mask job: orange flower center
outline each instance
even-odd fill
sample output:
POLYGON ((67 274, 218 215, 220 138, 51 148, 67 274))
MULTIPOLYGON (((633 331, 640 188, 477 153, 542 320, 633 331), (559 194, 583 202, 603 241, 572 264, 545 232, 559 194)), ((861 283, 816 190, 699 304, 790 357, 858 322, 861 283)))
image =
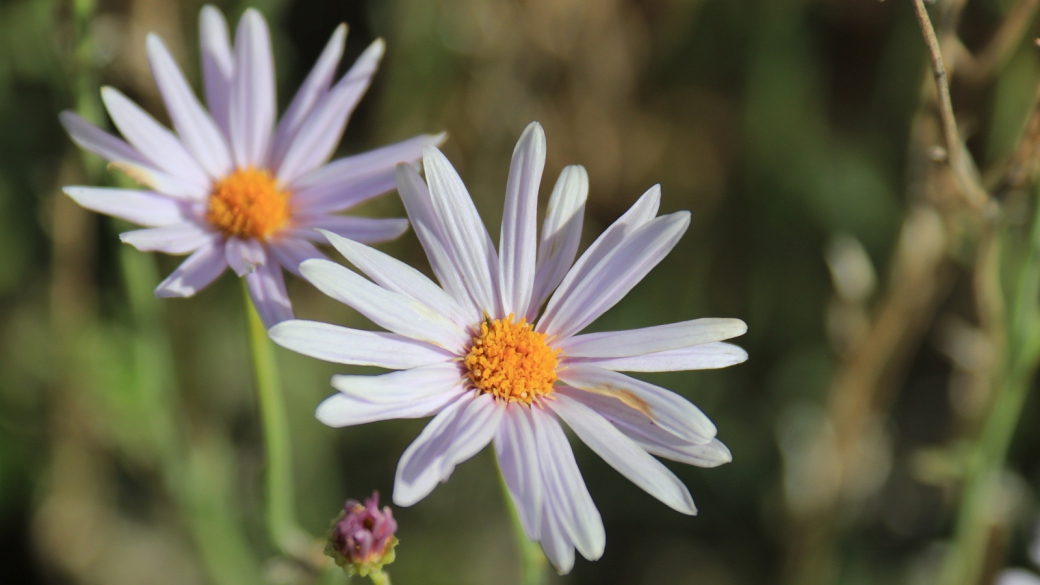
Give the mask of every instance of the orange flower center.
POLYGON ((275 179, 267 170, 250 168, 239 169, 214 184, 208 203, 207 220, 222 231, 226 236, 236 236, 244 238, 263 239, 282 227, 289 218, 289 193, 278 189, 275 179))
POLYGON ((534 398, 549 395, 557 378, 558 355, 561 350, 548 347, 545 334, 537 332, 523 319, 516 323, 511 313, 506 319, 485 320, 481 325, 480 333, 474 337, 472 346, 464 360, 470 381, 479 393, 492 393, 496 398, 530 405, 534 398))

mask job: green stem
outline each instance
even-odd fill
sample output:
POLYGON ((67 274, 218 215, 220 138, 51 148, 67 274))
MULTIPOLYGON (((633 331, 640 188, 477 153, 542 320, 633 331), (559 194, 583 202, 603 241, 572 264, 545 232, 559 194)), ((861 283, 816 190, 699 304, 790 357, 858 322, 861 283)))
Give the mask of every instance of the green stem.
POLYGON ((377 570, 369 573, 369 577, 373 583, 373 585, 391 585, 391 581, 388 574, 382 570, 377 570))
POLYGON ((547 561, 539 543, 531 541, 527 536, 523 527, 504 478, 500 470, 499 477, 501 489, 513 528, 514 536, 518 548, 522 569, 522 585, 542 585, 546 582, 547 570, 547 561))
POLYGON ((250 339, 250 343, 258 393, 258 399, 265 441, 266 457, 266 487, 267 491, 266 518, 269 536, 273 544, 285 554, 297 557, 306 556, 310 540, 296 524, 293 479, 292 450, 287 412, 272 345, 267 335, 267 331, 254 306, 244 279, 242 278, 250 339))

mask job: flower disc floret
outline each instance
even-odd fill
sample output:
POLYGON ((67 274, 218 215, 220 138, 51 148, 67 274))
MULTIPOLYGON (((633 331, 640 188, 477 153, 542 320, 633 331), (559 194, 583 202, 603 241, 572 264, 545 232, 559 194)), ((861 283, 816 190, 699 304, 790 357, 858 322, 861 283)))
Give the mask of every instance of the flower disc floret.
POLYGON ((479 393, 489 393, 499 399, 530 405, 535 398, 550 395, 557 378, 557 369, 560 350, 549 347, 546 334, 537 332, 524 318, 515 323, 513 314, 504 319, 488 319, 481 323, 480 332, 474 336, 472 345, 464 360, 470 382, 479 393))
POLYGON ((275 179, 267 170, 251 168, 237 170, 223 179, 214 183, 207 210, 207 220, 229 237, 234 236, 242 238, 264 239, 284 225, 290 218, 289 193, 279 190, 275 179))

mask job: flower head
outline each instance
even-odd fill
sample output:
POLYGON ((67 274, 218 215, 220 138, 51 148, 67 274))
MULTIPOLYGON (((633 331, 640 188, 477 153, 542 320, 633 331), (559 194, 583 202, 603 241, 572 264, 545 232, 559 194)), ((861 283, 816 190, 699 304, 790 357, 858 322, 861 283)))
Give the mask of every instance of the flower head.
POLYGON ((200 41, 207 108, 203 107, 159 37, 148 35, 147 53, 156 83, 176 132, 172 132, 111 86, 101 90, 104 104, 124 140, 100 130, 72 112, 64 112, 60 119, 78 145, 103 157, 143 186, 144 190, 68 187, 64 191, 83 207, 147 227, 122 234, 120 239, 142 250, 191 255, 155 290, 159 297, 190 297, 216 279, 229 266, 246 279, 254 303, 267 326, 293 317, 281 268, 294 272, 303 260, 325 257, 312 244, 322 240, 313 228, 322 228, 363 243, 396 238, 408 227, 405 219, 372 219, 334 215, 363 201, 393 189, 395 164, 417 161, 425 145, 439 143, 444 136, 420 136, 383 148, 329 162, 352 112, 371 81, 385 48, 382 40, 374 41, 346 74, 333 84, 346 39, 346 25, 339 25, 277 126, 274 68, 267 25, 259 11, 248 9, 240 19, 232 47, 225 18, 214 6, 204 6, 200 14, 200 41))
POLYGON ((342 512, 334 522, 328 534, 328 541, 325 552, 350 574, 368 575, 371 571, 376 571, 395 560, 395 550, 398 540, 394 535, 397 529, 397 524, 393 517, 391 509, 387 506, 379 510, 379 493, 374 491, 372 497, 366 499, 364 505, 353 499, 347 501, 342 512))
POLYGON ((657 216, 660 191, 655 185, 576 260, 588 183, 583 167, 566 167, 551 194, 540 237, 536 230, 537 195, 545 158, 545 137, 537 123, 528 126, 515 149, 507 185, 500 245, 495 248, 459 176, 436 147, 424 149, 425 182, 411 166, 399 165, 396 181, 410 219, 440 285, 408 266, 359 242, 326 232, 331 243, 371 280, 328 260, 310 260, 300 265, 303 276, 328 295, 353 307, 390 332, 371 332, 306 321, 287 321, 271 329, 270 336, 284 347, 328 361, 398 370, 379 376, 336 375, 331 382, 340 392, 318 406, 317 418, 336 427, 397 418, 434 417, 399 461, 392 499, 400 506, 413 505, 448 478, 456 466, 493 442, 501 471, 528 537, 539 542, 561 574, 572 569, 575 548, 588 559, 600 558, 605 545, 604 525, 584 483, 560 421, 619 472, 672 508, 690 515, 696 511, 688 489, 653 455, 708 468, 730 461, 729 450, 715 438, 716 426, 695 406, 675 393, 618 372, 674 371, 725 367, 746 360, 746 352, 722 341, 745 333, 746 325, 737 319, 702 319, 625 331, 579 334, 629 292, 674 247, 689 225, 689 212, 657 216))

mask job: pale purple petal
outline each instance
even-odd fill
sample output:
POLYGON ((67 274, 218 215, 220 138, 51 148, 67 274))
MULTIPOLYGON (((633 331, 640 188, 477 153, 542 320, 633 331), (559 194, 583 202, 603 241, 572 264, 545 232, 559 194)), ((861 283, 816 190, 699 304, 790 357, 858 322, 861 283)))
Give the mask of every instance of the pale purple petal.
POLYGON ((325 361, 349 365, 372 366, 395 370, 413 368, 453 361, 456 356, 440 348, 391 333, 357 330, 324 323, 301 320, 282 322, 268 332, 271 339, 287 349, 325 361))
POLYGON ((444 242, 443 228, 433 209, 430 195, 427 186, 418 173, 411 165, 401 164, 397 167, 396 179, 399 192, 409 218, 411 226, 424 249, 433 272, 442 286, 459 304, 465 313, 468 322, 477 323, 483 315, 479 308, 475 305, 462 280, 462 276, 456 269, 444 242))
POLYGON ((745 350, 732 344, 717 342, 700 345, 628 357, 610 358, 578 358, 566 357, 567 363, 581 363, 615 371, 646 372, 681 371, 715 369, 722 368, 741 363, 747 360, 748 355, 745 350))
POLYGON ((427 417, 440 411, 457 398, 462 388, 455 392, 446 392, 409 401, 373 403, 342 394, 330 396, 319 405, 315 413, 316 418, 325 425, 336 428, 352 426, 385 420, 427 417))
POLYGON ((268 241, 267 246, 268 252, 280 265, 299 277, 299 265, 306 260, 317 258, 326 259, 325 255, 309 242, 298 239, 288 238, 279 238, 281 239, 268 241))
POLYGON ((108 166, 124 173, 134 181, 164 195, 178 199, 195 202, 204 201, 209 195, 210 188, 186 181, 158 170, 152 166, 124 161, 114 161, 108 166))
POLYGON ((255 239, 244 239, 234 236, 227 239, 226 252, 228 263, 238 276, 244 276, 253 272, 266 263, 267 255, 263 245, 255 239))
POLYGON ((408 221, 403 218, 370 218, 342 215, 316 215, 314 216, 297 216, 293 218, 294 227, 285 232, 289 235, 306 239, 312 241, 323 242, 324 238, 316 230, 320 229, 361 243, 375 243, 395 239, 404 233, 408 227, 408 221))
POLYGON ((74 142, 81 147, 109 161, 126 161, 151 166, 151 162, 123 140, 98 128, 75 113, 70 111, 63 111, 59 116, 60 121, 74 142))
POLYGON ((269 329, 278 323, 293 319, 293 312, 285 285, 282 269, 275 263, 268 263, 257 267, 255 271, 245 275, 246 283, 253 303, 265 327, 269 329))
POLYGON ((529 539, 540 540, 543 499, 543 487, 539 469, 539 457, 530 413, 533 409, 510 402, 506 407, 506 413, 494 441, 498 464, 525 532, 529 539))
POLYGON ((89 210, 126 220, 133 223, 149 227, 168 226, 185 222, 187 218, 185 211, 184 204, 152 192, 125 189, 97 188, 78 186, 67 186, 62 190, 79 205, 89 210))
POLYGON ((299 213, 306 214, 331 213, 345 210, 390 191, 395 187, 393 172, 378 172, 373 174, 360 175, 337 182, 322 183, 292 192, 291 205, 299 213))
POLYGON ((203 167, 211 179, 219 179, 230 173, 232 166, 231 156, 223 134, 209 114, 202 106, 174 60, 158 36, 150 33, 146 42, 148 57, 155 80, 172 122, 185 146, 199 165, 203 167))
POLYGON ((548 560, 561 575, 569 573, 573 569, 574 559, 574 546, 558 515, 552 505, 543 505, 542 518, 541 544, 548 560))
POLYGON ((450 319, 462 328, 471 326, 463 311, 452 297, 422 273, 408 265, 384 253, 365 245, 323 230, 329 242, 352 264, 385 289, 402 294, 414 300, 424 304, 432 310, 450 319))
POLYGON ((142 251, 156 251, 174 255, 185 254, 212 243, 219 239, 219 234, 209 231, 194 223, 186 222, 168 226, 131 231, 120 234, 120 238, 122 242, 129 244, 142 251))
POLYGON ((514 150, 507 183, 501 228, 499 266, 499 290, 503 315, 514 314, 518 319, 527 315, 535 279, 537 236, 537 202, 546 153, 546 142, 544 132, 540 124, 532 121, 522 134, 514 150))
POLYGON ((227 264, 223 248, 223 242, 217 241, 199 249, 190 256, 156 288, 155 295, 159 298, 184 297, 190 297, 210 284, 226 270, 227 264))
POLYGON ((455 467, 474 456, 491 442, 500 426, 506 405, 498 402, 492 394, 483 394, 468 401, 464 411, 460 413, 452 439, 452 444, 444 453, 440 473, 442 482, 447 482, 455 467))
POLYGON ((652 220, 629 235, 586 274, 582 281, 571 288, 565 296, 554 295, 538 325, 538 330, 562 339, 581 331, 625 296, 652 269, 671 251, 689 226, 690 212, 682 211, 652 220))
POLYGON ((588 190, 588 176, 584 168, 579 165, 565 167, 550 196, 539 242, 534 287, 529 309, 527 315, 530 322, 534 321, 539 309, 556 287, 561 283, 574 262, 580 242, 585 206, 588 190))
POLYGON ((425 305, 401 294, 384 289, 343 266, 327 260, 316 259, 301 263, 300 270, 302 276, 327 295, 353 308, 384 328, 413 339, 429 342, 458 354, 471 338, 454 323, 425 305))
POLYGON ((196 187, 209 189, 210 179, 177 137, 171 132, 160 124, 150 115, 116 89, 106 86, 101 91, 104 103, 113 121, 127 141, 150 161, 158 169, 196 187))
POLYGON ((394 503, 400 506, 410 506, 421 500, 433 490, 441 479, 440 472, 445 453, 452 447, 452 441, 460 414, 471 400, 471 394, 466 394, 442 409, 427 425, 419 436, 406 450, 399 461, 395 477, 393 496, 394 503))
POLYGON ((423 159, 433 208, 443 229, 443 245, 454 263, 475 305, 485 314, 498 315, 498 296, 496 290, 498 259, 491 239, 462 180, 450 163, 437 148, 429 146, 424 149, 423 159))
POLYGON ((256 9, 246 9, 238 24, 235 41, 235 62, 230 94, 229 131, 233 157, 238 167, 263 167, 266 154, 276 115, 276 103, 274 69, 268 27, 262 15, 256 9))
POLYGON ((720 341, 743 335, 747 330, 746 324, 738 319, 714 318, 704 318, 630 330, 597 333, 578 335, 560 340, 557 345, 568 357, 593 358, 616 358, 640 355, 720 341))
POLYGON ((436 135, 419 135, 400 142, 358 154, 339 158, 313 170, 293 181, 288 187, 296 191, 331 185, 349 184, 359 178, 377 174, 390 176, 392 181, 397 163, 414 163, 421 159, 423 148, 428 145, 438 146, 444 142, 447 136, 444 132, 436 135))
POLYGON ((371 79, 385 50, 385 43, 378 38, 363 52, 354 65, 318 103, 293 138, 277 170, 277 177, 283 184, 290 184, 297 178, 321 165, 330 158, 339 142, 350 115, 371 83, 371 79))
POLYGON ((994 585, 1040 585, 1040 577, 1033 573, 1024 569, 1016 568, 1002 570, 995 580, 994 585))
POLYGON ((234 58, 230 42, 227 23, 221 11, 210 4, 201 9, 199 23, 199 35, 204 85, 209 110, 215 122, 226 137, 230 136, 229 127, 229 117, 230 97, 234 68, 234 58))
POLYGON ((675 510, 688 515, 696 514, 696 508, 688 490, 673 473, 634 442, 619 431, 603 417, 581 403, 561 393, 555 401, 546 401, 547 405, 563 419, 579 438, 610 465, 642 489, 675 510))
POLYGON ((612 371, 588 365, 568 363, 559 373, 560 381, 580 390, 615 398, 646 415, 662 428, 688 441, 702 444, 710 441, 717 433, 716 427, 703 412, 683 397, 664 388, 612 371))
POLYGON ((372 403, 400 403, 428 398, 461 389, 463 385, 463 376, 458 363, 447 362, 428 366, 393 372, 381 375, 337 375, 332 378, 332 386, 349 397, 372 403))
POLYGON ((268 158, 270 167, 277 169, 294 137, 319 100, 326 95, 342 55, 347 34, 347 26, 342 22, 335 30, 309 74, 300 87, 278 124, 271 146, 271 153, 268 158))

